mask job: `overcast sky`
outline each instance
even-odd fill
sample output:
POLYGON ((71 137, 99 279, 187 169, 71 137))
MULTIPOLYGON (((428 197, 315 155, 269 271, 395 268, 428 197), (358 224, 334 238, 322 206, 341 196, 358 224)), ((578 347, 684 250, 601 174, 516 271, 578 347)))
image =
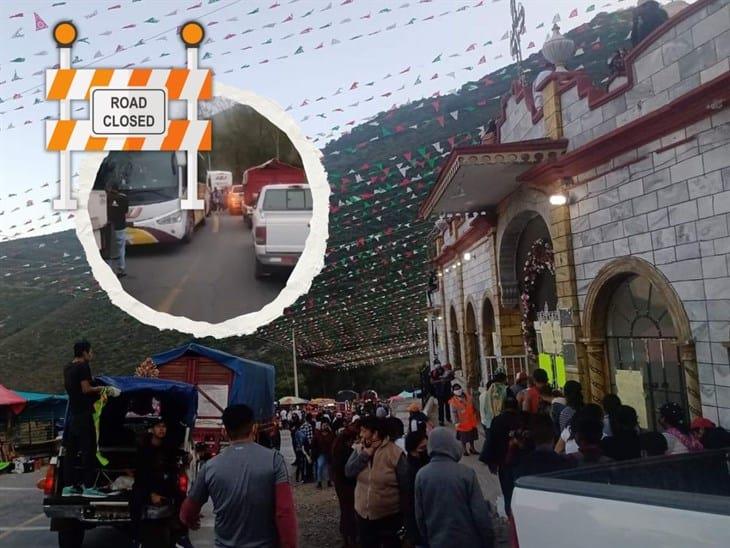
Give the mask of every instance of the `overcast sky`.
MULTIPOLYGON (((0 207, 0 238, 56 219, 49 204, 42 200, 57 197, 58 155, 44 151, 44 116, 58 117, 58 103, 44 101, 44 70, 58 62, 58 54, 50 32, 55 22, 71 18, 79 29, 80 41, 73 47, 74 67, 112 68, 125 66, 158 67, 185 66, 185 51, 175 31, 178 25, 192 18, 204 23, 209 40, 200 48, 200 67, 215 69, 217 81, 253 91, 277 101, 303 127, 305 133, 321 146, 333 136, 331 128, 354 120, 357 124, 381 111, 436 92, 446 93, 510 62, 509 41, 501 39, 510 27, 510 0, 274 0, 119 0, 91 1, 68 0, 62 4, 53 0, 4 0, 0 5, 0 34, 3 46, 0 55, 0 207), (36 31, 35 12, 49 28, 36 31), (483 55, 487 62, 478 64, 483 55)), ((612 11, 636 5, 634 0, 523 0, 527 30, 523 40, 524 57, 539 50, 547 36, 555 14, 559 14, 563 33, 593 18, 599 11, 612 11), (579 15, 569 17, 575 8, 579 15)), ((50 226, 54 231, 71 227, 68 221, 50 226)), ((83 153, 74 153, 74 167, 83 159, 83 153)), ((30 236, 49 231, 36 229, 30 236)))

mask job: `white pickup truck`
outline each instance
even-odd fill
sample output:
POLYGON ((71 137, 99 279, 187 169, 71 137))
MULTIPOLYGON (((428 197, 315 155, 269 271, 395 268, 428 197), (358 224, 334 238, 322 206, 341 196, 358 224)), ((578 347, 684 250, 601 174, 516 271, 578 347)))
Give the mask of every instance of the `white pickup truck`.
POLYGON ((627 548, 631 547, 652 548, 725 547, 730 545, 730 449, 610 463, 518 479, 513 495, 512 508, 520 548, 559 546, 563 548, 627 548))
POLYGON ((309 234, 312 214, 312 197, 309 187, 303 184, 271 184, 262 188, 252 215, 252 233, 254 241, 255 263, 255 277, 260 278, 266 276, 276 269, 292 269, 296 264, 305 247, 306 240, 309 234))

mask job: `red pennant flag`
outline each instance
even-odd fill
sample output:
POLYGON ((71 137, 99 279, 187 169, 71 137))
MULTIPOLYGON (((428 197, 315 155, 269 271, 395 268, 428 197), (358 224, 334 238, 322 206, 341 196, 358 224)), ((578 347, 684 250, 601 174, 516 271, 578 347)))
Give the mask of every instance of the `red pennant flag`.
POLYGON ((127 29, 136 27, 136 25, 134 24, 129 24, 124 26, 123 25, 122 29, 127 29))
POLYGON ((108 8, 108 12, 110 10, 116 9, 120 9, 121 7, 121 5, 119 4, 112 6, 108 8))
POLYGON ((576 9, 573 9, 570 13, 569 18, 572 18, 577 17, 578 13, 577 7, 576 9))
POLYGON ((395 126, 394 131, 398 133, 405 131, 406 127, 402 124, 397 124, 399 125, 395 126))
POLYGON ((468 53, 468 51, 472 51, 476 48, 476 44, 474 43, 470 45, 466 50, 468 53))
POLYGON ((431 103, 433 108, 434 108, 435 112, 438 112, 440 109, 440 102, 437 100, 436 100, 431 103))
POLYGON ((21 12, 19 12, 17 13, 12 15, 8 18, 21 18, 25 15, 21 12))
POLYGON ((187 10, 190 10, 198 8, 202 6, 202 2, 199 3, 194 5, 193 5, 187 8, 187 10))
POLYGON ((409 72, 411 67, 410 66, 404 69, 405 70, 400 71, 400 74, 404 74, 408 72, 409 72))
POLYGON ((453 149, 455 145, 455 137, 451 136, 453 137, 449 137, 447 140, 451 148, 453 149))
POLYGON ((270 6, 269 5, 269 9, 272 9, 280 6, 281 5, 277 2, 276 2, 270 6))
POLYGON ((439 78, 438 77, 438 73, 435 73, 431 78, 431 80, 439 78))
POLYGON ((391 91, 386 93, 381 95, 381 97, 388 97, 392 95, 391 91))
POLYGON ((38 14, 34 12, 35 25, 35 29, 36 31, 48 28, 48 26, 44 21, 38 14))
POLYGON ((352 90, 357 88, 358 84, 358 82, 353 82, 353 83, 349 89, 352 90))
POLYGON ((320 43, 317 47, 313 48, 316 50, 316 49, 320 49, 323 48, 323 43, 320 43))
POLYGON ((356 120, 352 120, 352 121, 346 123, 345 125, 350 125, 350 126, 354 125, 355 121, 356 120))
POLYGON ((478 64, 482 64, 486 63, 486 59, 485 56, 482 56, 479 61, 478 64))
POLYGON ((535 47, 535 43, 532 41, 530 41, 528 45, 527 49, 531 49, 535 47))
POLYGON ((282 23, 289 22, 293 20, 293 14, 289 14, 291 15, 287 17, 287 18, 282 21, 282 23))

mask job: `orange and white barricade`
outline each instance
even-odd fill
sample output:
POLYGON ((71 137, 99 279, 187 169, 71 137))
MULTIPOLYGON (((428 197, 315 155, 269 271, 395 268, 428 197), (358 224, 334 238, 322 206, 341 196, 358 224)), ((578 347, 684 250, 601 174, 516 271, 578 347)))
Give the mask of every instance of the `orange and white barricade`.
MULTIPOLYGON (((205 36, 202 26, 194 21, 181 26, 180 35, 187 48, 187 68, 156 69, 146 68, 122 69, 73 69, 70 65, 70 52, 77 35, 76 27, 69 21, 56 24, 53 33, 59 48, 59 69, 46 70, 46 99, 60 101, 60 119, 46 121, 46 150, 60 152, 60 197, 52 203, 55 210, 77 209, 76 201, 71 198, 70 151, 148 150, 188 152, 186 165, 188 181, 196 181, 197 175, 198 151, 210 151, 212 147, 211 122, 197 119, 197 101, 212 99, 212 71, 197 67, 199 45, 205 36), (91 117, 87 120, 72 120, 70 114, 70 104, 72 100, 90 101, 91 117), (168 120, 168 103, 172 100, 187 100, 187 119, 168 120)), ((187 184, 187 199, 180 200, 182 209, 203 209, 204 203, 197 195, 197 184, 187 184)))

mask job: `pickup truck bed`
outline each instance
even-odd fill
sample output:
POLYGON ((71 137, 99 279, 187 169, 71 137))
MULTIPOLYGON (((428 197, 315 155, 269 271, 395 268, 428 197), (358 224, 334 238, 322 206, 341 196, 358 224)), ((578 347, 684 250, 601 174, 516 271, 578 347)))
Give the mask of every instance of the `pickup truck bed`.
POLYGON ((608 548, 630 547, 655 548, 719 547, 727 546, 730 529, 730 451, 720 450, 669 457, 660 457, 593 466, 538 476, 521 477, 516 483, 512 504, 520 548, 529 548, 546 546, 608 548))

